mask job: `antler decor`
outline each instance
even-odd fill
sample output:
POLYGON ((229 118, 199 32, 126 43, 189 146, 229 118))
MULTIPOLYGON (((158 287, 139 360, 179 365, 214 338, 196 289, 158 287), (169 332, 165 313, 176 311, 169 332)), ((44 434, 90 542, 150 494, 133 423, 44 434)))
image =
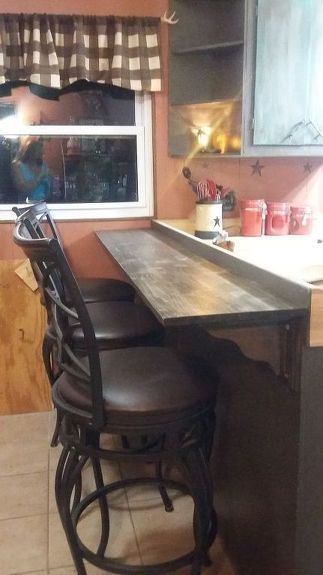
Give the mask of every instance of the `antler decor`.
POLYGON ((175 19, 176 14, 175 10, 168 18, 167 16, 167 12, 166 10, 164 14, 161 18, 161 22, 168 24, 173 25, 177 24, 179 21, 179 19, 175 19))

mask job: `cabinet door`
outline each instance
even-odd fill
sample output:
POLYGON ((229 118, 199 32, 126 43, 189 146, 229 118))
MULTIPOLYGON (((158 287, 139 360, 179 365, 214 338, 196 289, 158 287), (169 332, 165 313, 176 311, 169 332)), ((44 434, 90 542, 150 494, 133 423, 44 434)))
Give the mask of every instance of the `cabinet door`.
POLYGON ((257 21, 256 65, 254 104, 254 128, 253 145, 270 146, 300 146, 313 147, 323 144, 321 135, 323 119, 323 107, 322 103, 323 87, 322 74, 320 69, 323 52, 322 26, 323 22, 323 4, 321 0, 258 0, 257 21))
POLYGON ((308 3, 312 6, 310 33, 309 37, 308 66, 307 116, 308 128, 306 135, 306 143, 310 145, 314 144, 323 146, 323 75, 322 71, 323 55, 323 0, 312 0, 308 3))
POLYGON ((254 131, 253 144, 258 145, 301 145, 305 144, 307 95, 309 84, 309 63, 312 51, 309 44, 309 37, 312 15, 309 6, 313 3, 301 0, 258 0, 256 48, 255 91, 254 100, 254 131))

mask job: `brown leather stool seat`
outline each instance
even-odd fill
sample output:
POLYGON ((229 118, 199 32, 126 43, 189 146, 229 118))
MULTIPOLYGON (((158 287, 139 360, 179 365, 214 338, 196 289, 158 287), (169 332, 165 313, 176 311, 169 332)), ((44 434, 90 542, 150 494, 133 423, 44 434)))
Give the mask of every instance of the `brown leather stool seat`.
MULTIPOLYGON (((132 302, 102 302, 86 304, 94 328, 98 349, 103 350, 137 346, 162 344, 164 336, 164 330, 162 326, 146 306, 132 302)), ((44 334, 42 352, 44 363, 50 384, 53 385, 59 371, 55 357, 56 351, 54 330, 51 322, 49 323, 44 334)), ((74 350, 82 355, 86 349, 83 330, 77 322, 72 318, 70 322, 69 334, 74 350)), ((56 428, 51 445, 57 445, 57 430, 56 428)))
POLYGON ((87 278, 76 277, 85 302, 90 303, 106 301, 134 301, 136 295, 136 291, 131 284, 125 281, 113 278, 97 278, 93 277, 87 278))
MULTIPOLYGON (((98 348, 101 350, 152 344, 160 342, 164 332, 163 328, 152 313, 146 306, 129 302, 116 302, 104 302, 87 304, 89 314, 94 327, 98 348)), ((82 351, 85 347, 83 330, 79 325, 75 326, 71 325, 70 332, 75 348, 82 351)))
MULTIPOLYGON (((215 401, 215 383, 209 376, 203 363, 186 358, 176 353, 172 349, 160 347, 138 347, 100 352, 100 363, 102 378, 102 390, 104 413, 108 427, 141 426, 145 428, 196 416, 198 412, 203 410, 215 401)), ((56 381, 53 392, 55 400, 65 402, 70 406, 88 413, 90 418, 92 408, 91 389, 87 384, 65 372, 56 381)))

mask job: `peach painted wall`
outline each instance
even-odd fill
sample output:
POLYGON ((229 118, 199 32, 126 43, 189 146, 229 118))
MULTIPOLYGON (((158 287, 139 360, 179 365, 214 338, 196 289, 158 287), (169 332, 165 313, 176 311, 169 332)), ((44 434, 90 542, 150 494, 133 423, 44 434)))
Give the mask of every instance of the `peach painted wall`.
MULTIPOLYGON (((260 198, 289 201, 294 204, 310 203, 323 213, 323 196, 320 191, 323 184, 323 159, 313 158, 306 159, 302 158, 259 159, 262 166, 261 175, 252 172, 256 159, 215 159, 204 158, 191 160, 189 165, 194 179, 212 178, 218 183, 233 187, 238 197, 260 198), (311 171, 305 171, 304 165, 309 161, 311 171)), ((195 197, 181 172, 186 160, 168 157, 168 130, 167 126, 168 110, 168 27, 161 24, 162 63, 164 72, 162 92, 154 94, 154 167, 155 189, 155 216, 159 218, 186 218, 194 213, 195 197)), ((42 0, 28 0, 28 5, 22 0, 11 0, 10 5, 5 0, 0 0, 0 12, 32 12, 133 15, 140 16, 162 16, 168 5, 168 0, 90 0, 42 0)), ((103 275, 109 273, 118 274, 118 270, 106 258, 103 265, 103 253, 95 238, 93 231, 100 228, 110 229, 116 227, 136 227, 149 225, 149 220, 107 222, 61 223, 61 230, 67 247, 78 274, 99 273, 103 275)), ((0 257, 12 257, 9 247, 11 239, 4 239, 10 227, 4 224, 0 226, 1 246, 0 257)))
MULTIPOLYGON (((233 159, 194 159, 188 163, 194 180, 212 179, 217 183, 231 187, 236 193, 237 198, 248 198, 252 199, 263 198, 268 201, 282 201, 289 202, 293 205, 302 205, 307 204, 311 205, 316 213, 323 213, 323 158, 268 158, 258 158, 260 167, 260 175, 255 168, 257 158, 233 159)), ((194 209, 195 197, 191 190, 190 186, 186 184, 185 196, 190 195, 190 209, 194 209)))
MULTIPOLYGON (((101 221, 63 222, 59 223, 58 227, 61 234, 64 239, 64 246, 76 275, 83 277, 95 276, 98 277, 113 277, 120 278, 124 275, 117 265, 108 255, 96 237, 94 232, 98 230, 106 230, 136 228, 145 228, 150 227, 150 222, 147 218, 130 221, 101 221)), ((10 223, 1 223, 0 228, 0 260, 19 259, 25 259, 22 251, 12 242, 12 236, 14 224, 10 223)))

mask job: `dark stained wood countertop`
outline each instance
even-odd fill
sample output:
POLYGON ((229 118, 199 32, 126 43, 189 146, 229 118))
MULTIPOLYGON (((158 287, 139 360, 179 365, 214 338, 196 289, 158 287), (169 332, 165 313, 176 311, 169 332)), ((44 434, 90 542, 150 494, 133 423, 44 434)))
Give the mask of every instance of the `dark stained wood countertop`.
POLYGON ((296 302, 271 291, 258 281, 233 272, 195 253, 188 247, 175 238, 169 236, 159 229, 102 231, 96 232, 100 241, 126 274, 144 301, 152 310, 158 319, 166 326, 177 326, 191 324, 214 326, 239 326, 286 322, 294 317, 306 316, 308 312, 306 305, 302 302, 296 302))

